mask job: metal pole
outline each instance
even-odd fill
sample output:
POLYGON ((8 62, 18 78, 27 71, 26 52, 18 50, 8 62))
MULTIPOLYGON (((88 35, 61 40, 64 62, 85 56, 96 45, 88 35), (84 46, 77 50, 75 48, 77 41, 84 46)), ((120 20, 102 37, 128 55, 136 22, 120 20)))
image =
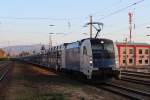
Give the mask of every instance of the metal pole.
POLYGON ((129 17, 129 28, 130 36, 130 40, 129 40, 131 44, 132 40, 132 18, 133 14, 130 12, 128 13, 129 17))
POLYGON ((127 65, 128 67, 127 60, 127 37, 125 40, 125 59, 126 69, 127 71, 127 65))
POLYGON ((52 46, 52 34, 55 34, 53 33, 49 33, 49 48, 53 47, 52 46))
POLYGON ((49 33, 49 50, 52 46, 52 43, 51 36, 49 33))
POLYGON ((50 44, 52 48, 52 37, 51 35, 50 38, 50 42, 51 44, 50 44))
POLYGON ((11 51, 11 47, 9 47, 10 45, 10 41, 8 41, 8 53, 7 57, 9 61, 11 51))
POLYGON ((90 38, 92 38, 92 16, 90 16, 90 38))
MULTIPOLYGON (((53 33, 49 33, 49 50, 52 46, 52 43, 51 34, 55 34, 53 33)), ((51 24, 48 26, 56 26, 52 24, 51 24)))
MULTIPOLYGON (((150 65, 150 48, 149 50, 149 67, 150 65)), ((148 29, 150 29, 150 26, 145 27, 148 29)), ((150 34, 145 35, 148 37, 150 37, 150 34)))
POLYGON ((150 65, 150 47, 149 49, 149 67, 150 65))

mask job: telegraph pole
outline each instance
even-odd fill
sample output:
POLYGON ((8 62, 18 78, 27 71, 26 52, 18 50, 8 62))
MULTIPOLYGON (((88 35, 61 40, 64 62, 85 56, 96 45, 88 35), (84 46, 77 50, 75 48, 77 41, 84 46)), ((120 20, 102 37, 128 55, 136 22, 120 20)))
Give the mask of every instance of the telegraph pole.
POLYGON ((90 25, 89 23, 90 31, 90 38, 92 38, 92 16, 90 16, 90 25))
POLYGON ((132 40, 132 20, 133 14, 130 12, 128 13, 129 17, 129 28, 130 38, 129 39, 131 40, 129 40, 131 44, 132 40))

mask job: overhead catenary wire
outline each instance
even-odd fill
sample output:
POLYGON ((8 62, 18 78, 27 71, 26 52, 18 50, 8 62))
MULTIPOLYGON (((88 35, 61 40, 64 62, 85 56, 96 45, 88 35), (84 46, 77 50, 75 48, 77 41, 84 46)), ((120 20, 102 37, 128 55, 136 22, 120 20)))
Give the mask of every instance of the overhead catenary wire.
MULTIPOLYGON (((139 28, 137 29, 144 27, 142 28, 146 27, 142 25, 149 24, 150 22, 150 21, 147 21, 142 23, 136 24, 136 28, 134 29, 136 29, 139 28)), ((128 28, 128 26, 124 26, 126 27, 123 27, 119 29, 112 31, 111 32, 111 33, 115 33, 129 29, 128 28)))
POLYGON ((65 20, 69 20, 66 18, 57 18, 43 17, 0 17, 0 19, 7 19, 20 20, 60 20, 58 21, 63 20, 64 21, 65 20))
MULTIPOLYGON (((102 10, 100 11, 105 11, 103 10, 107 11, 111 10, 113 7, 117 7, 115 6, 123 2, 121 1, 123 0, 118 0, 118 1, 114 3, 111 5, 109 6, 111 7, 102 8, 102 10)), ((101 12, 95 12, 90 15, 95 16, 98 14, 98 16, 101 12)), ((104 16, 102 13, 100 16, 104 16)))
POLYGON ((121 8, 115 11, 103 16, 103 17, 100 18, 100 20, 105 19, 119 13, 131 7, 141 3, 146 0, 140 0, 138 1, 133 3, 128 5, 128 6, 121 8))
MULTIPOLYGON (((75 20, 84 20, 88 18, 89 18, 89 16, 85 17, 81 17, 75 18, 76 17, 72 18, 59 18, 45 17, 10 17, 12 16, 8 17, 1 17, 0 15, 0 19, 8 19, 12 20, 10 19, 15 20, 39 20, 44 21, 42 20, 48 21, 46 20, 59 21, 64 21, 68 24, 66 25, 69 29, 73 26, 72 21, 75 20)), ((116 10, 116 11, 113 12, 113 11, 110 13, 105 15, 100 18, 101 20, 104 19, 111 17, 114 15, 119 13, 125 10, 129 9, 129 8, 141 3, 146 0, 140 0, 138 1, 137 1, 128 5, 126 5, 126 7, 121 8, 116 10)), ((136 25, 136 29, 138 26, 139 25, 136 25)), ((126 29, 129 27, 125 28, 126 29)), ((94 15, 93 13, 92 15, 94 15)), ((1 20, 0 22, 1 24, 1 20)))
MULTIPOLYGON (((72 26, 72 21, 75 20, 81 20, 89 18, 89 16, 85 17, 82 17, 78 18, 80 17, 76 18, 59 18, 45 17, 4 17, 0 16, 0 19, 8 19, 12 20, 10 19, 15 20, 39 20, 44 21, 42 20, 48 21, 46 20, 57 21, 65 21, 67 23, 67 27, 70 29, 72 26)), ((137 1, 133 3, 131 3, 125 7, 119 9, 110 13, 105 15, 98 19, 102 20, 110 17, 123 11, 131 7, 141 3, 146 0, 140 0, 138 1, 137 1)), ((93 14, 92 14, 93 16, 95 15, 93 14)), ((122 3, 122 0, 121 1, 122 3)))

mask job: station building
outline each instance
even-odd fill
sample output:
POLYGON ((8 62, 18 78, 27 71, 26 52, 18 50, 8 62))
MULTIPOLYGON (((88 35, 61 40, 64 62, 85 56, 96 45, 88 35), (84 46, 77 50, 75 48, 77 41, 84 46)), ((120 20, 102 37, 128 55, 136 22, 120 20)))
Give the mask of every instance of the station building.
POLYGON ((130 69, 130 67, 132 68, 137 67, 135 68, 149 67, 150 69, 150 44, 144 43, 116 43, 116 44, 118 51, 118 57, 119 65, 120 67, 124 67, 128 66, 130 69))

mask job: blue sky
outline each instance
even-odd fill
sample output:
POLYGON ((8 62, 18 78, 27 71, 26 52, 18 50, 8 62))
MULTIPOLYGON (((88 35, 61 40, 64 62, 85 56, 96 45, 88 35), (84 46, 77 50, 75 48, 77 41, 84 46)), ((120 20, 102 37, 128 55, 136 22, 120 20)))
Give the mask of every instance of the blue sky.
POLYGON ((120 9, 126 7, 131 4, 141 0, 0 0, 0 47, 11 45, 15 45, 36 44, 41 43, 48 44, 48 37, 50 32, 57 33, 65 33, 65 35, 60 34, 60 35, 52 35, 53 44, 56 45, 65 42, 69 42, 79 40, 83 38, 89 37, 89 35, 85 35, 81 33, 89 33, 88 28, 83 27, 85 23, 89 21, 89 15, 93 15, 93 20, 99 22, 104 22, 104 28, 101 37, 109 38, 115 41, 123 41, 124 37, 129 37, 128 24, 128 13, 129 11, 133 12, 133 21, 137 27, 133 31, 133 40, 136 42, 143 42, 150 43, 150 37, 146 37, 146 34, 150 34, 150 29, 146 29, 147 26, 150 26, 150 12, 149 14, 150 6, 150 0, 146 0, 135 6, 129 8, 121 12, 107 18, 101 19, 102 17, 120 9), (53 24, 56 26, 50 27, 49 25, 53 24), (68 23, 72 24, 69 28, 68 23))

